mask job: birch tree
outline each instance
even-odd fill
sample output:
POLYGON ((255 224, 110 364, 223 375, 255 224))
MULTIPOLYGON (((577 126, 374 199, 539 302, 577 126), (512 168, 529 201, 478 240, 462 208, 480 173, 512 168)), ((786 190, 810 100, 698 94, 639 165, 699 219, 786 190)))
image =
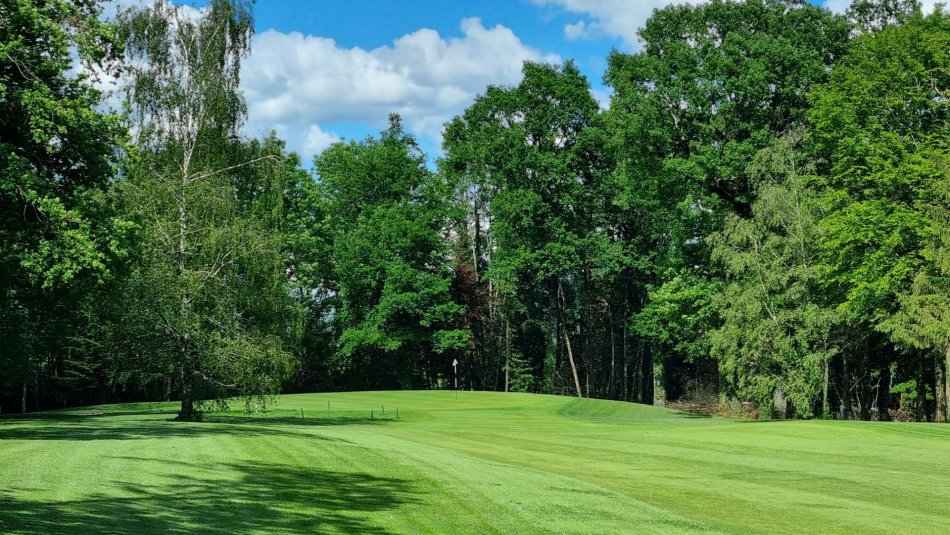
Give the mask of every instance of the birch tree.
POLYGON ((253 25, 249 1, 213 0, 201 11, 164 2, 122 14, 130 73, 127 89, 136 148, 129 159, 125 189, 130 211, 138 215, 142 255, 128 285, 136 306, 132 320, 138 327, 136 355, 143 367, 167 374, 181 396, 180 420, 198 419, 205 407, 223 405, 233 395, 256 400, 277 392, 291 364, 283 343, 286 332, 282 319, 290 316, 279 234, 267 218, 258 218, 237 192, 238 172, 245 188, 248 170, 256 170, 261 191, 280 191, 267 183, 279 180, 282 168, 274 155, 252 155, 236 148, 246 106, 239 90, 240 61, 249 49, 253 25))

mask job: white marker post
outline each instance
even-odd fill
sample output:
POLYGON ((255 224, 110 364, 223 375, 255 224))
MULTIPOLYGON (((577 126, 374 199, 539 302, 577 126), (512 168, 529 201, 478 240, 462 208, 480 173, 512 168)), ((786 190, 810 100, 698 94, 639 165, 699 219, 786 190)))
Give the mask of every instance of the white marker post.
POLYGON ((453 359, 454 376, 454 383, 456 394, 456 399, 458 399, 458 380, 457 367, 458 363, 457 359, 453 359))

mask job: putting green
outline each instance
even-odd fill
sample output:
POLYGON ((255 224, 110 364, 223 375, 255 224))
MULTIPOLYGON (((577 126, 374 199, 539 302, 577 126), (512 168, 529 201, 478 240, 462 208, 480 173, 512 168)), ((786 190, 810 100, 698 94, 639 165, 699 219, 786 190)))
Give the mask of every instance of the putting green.
POLYGON ((807 421, 743 422, 696 417, 659 408, 617 402, 522 394, 406 391, 283 396, 267 416, 212 415, 203 423, 172 422, 175 404, 126 404, 0 418, 0 533, 447 533, 741 533, 942 534, 950 531, 950 425, 807 421))

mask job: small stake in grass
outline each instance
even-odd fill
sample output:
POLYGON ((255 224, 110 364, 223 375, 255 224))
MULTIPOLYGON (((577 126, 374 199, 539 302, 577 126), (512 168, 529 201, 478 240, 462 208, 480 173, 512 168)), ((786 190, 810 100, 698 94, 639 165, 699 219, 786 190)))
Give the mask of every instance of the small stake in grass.
POLYGON ((304 417, 304 413, 302 408, 300 410, 302 420, 304 417))
POLYGON ((456 401, 458 398, 458 378, 457 369, 458 361, 457 359, 453 359, 454 378, 455 396, 456 401))
POLYGON ((328 413, 332 412, 331 411, 330 405, 330 401, 328 399, 327 403, 328 413))
POLYGON ((381 405, 381 413, 384 414, 385 414, 385 410, 384 405, 381 405))
POLYGON ((375 420, 374 419, 374 410, 371 409, 371 421, 375 420))

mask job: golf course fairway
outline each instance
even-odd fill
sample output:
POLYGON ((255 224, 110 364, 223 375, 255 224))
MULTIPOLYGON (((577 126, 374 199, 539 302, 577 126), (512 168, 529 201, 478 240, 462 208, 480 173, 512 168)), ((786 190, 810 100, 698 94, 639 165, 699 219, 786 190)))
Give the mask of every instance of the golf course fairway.
POLYGON ((739 421, 699 417, 645 405, 540 395, 470 392, 407 391, 286 395, 266 415, 214 414, 199 423, 174 422, 176 404, 126 404, 0 417, 0 533, 350 533, 519 534, 523 533, 764 534, 950 534, 950 425, 821 421, 739 421))

